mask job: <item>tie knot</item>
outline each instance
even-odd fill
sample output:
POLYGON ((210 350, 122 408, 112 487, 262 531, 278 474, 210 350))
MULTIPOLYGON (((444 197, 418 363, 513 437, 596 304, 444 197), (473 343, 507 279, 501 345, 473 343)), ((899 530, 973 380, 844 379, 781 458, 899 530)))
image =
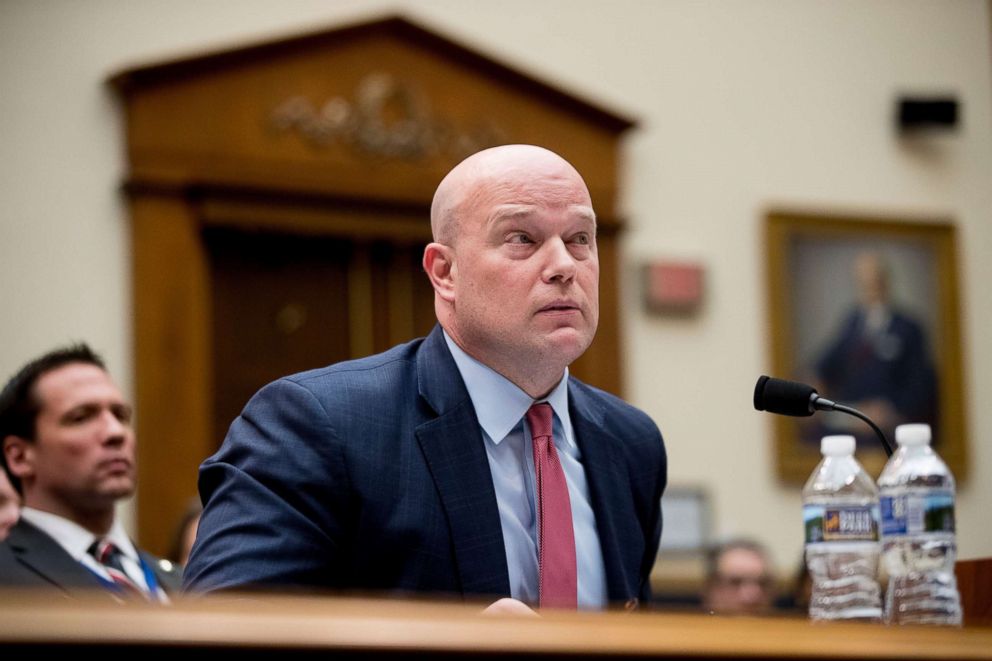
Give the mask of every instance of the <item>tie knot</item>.
POLYGON ((549 403, 543 402, 532 405, 525 415, 527 422, 530 428, 532 437, 550 437, 552 434, 552 424, 553 410, 549 403))
POLYGON ((99 562, 105 565, 112 564, 111 560, 120 554, 119 550, 113 542, 108 539, 98 539, 89 547, 89 553, 99 562))

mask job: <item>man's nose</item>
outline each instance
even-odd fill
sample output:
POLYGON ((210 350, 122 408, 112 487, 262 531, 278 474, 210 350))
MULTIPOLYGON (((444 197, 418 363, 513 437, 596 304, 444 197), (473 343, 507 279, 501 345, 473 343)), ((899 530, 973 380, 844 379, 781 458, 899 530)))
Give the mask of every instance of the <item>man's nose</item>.
POLYGON ((105 443, 114 444, 122 444, 126 438, 129 428, 127 424, 123 422, 111 411, 104 411, 101 415, 101 421, 103 425, 103 435, 105 443))
POLYGON ((741 600, 747 603, 752 604, 761 602, 764 597, 764 588, 758 581, 746 581, 741 585, 739 593, 741 600))
POLYGON ((564 282, 571 281, 576 272, 576 266, 575 259, 564 242, 559 236, 545 243, 545 249, 548 253, 544 274, 545 281, 550 282, 557 280, 564 282))

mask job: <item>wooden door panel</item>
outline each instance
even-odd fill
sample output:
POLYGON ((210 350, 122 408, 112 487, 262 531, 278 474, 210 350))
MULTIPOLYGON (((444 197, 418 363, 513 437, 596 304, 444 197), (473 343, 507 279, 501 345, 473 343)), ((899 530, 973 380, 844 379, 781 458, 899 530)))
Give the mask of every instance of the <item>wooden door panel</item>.
POLYGON ((218 445, 235 417, 258 389, 278 377, 385 350, 396 344, 427 334, 433 324, 433 291, 420 266, 420 246, 385 242, 363 243, 335 237, 320 237, 214 228, 204 231, 210 259, 213 312, 214 436, 218 445))
POLYGON ((332 239, 211 229, 205 233, 210 257, 213 306, 214 408, 214 436, 219 444, 231 422, 251 396, 262 386, 278 377, 346 359, 350 356, 347 267, 351 252, 349 242, 332 239))

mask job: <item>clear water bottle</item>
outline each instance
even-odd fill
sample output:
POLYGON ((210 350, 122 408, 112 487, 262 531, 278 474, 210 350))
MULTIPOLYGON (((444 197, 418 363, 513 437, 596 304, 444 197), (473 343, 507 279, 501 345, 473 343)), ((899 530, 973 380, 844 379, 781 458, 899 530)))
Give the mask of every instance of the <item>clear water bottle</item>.
POLYGON ((955 496, 955 481, 947 466, 930 447, 931 433, 929 425, 911 424, 896 427, 897 450, 885 466, 879 478, 882 530, 883 565, 889 577, 885 611, 887 622, 895 624, 922 624, 961 625, 962 613, 954 570, 956 551, 954 510, 955 496))
POLYGON ((825 436, 821 442, 822 459, 803 488, 803 511, 805 531, 805 559, 812 583, 809 611, 811 620, 845 620, 880 621, 882 616, 881 593, 877 579, 879 556, 878 528, 879 516, 879 493, 873 480, 854 457, 855 438, 846 436, 825 436))

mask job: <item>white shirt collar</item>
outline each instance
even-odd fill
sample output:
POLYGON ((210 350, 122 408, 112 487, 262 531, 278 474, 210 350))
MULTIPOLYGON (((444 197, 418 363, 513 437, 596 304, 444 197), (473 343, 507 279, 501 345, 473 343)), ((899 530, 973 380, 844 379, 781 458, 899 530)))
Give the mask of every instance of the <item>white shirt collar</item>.
POLYGON ((562 425, 565 440, 569 446, 575 446, 568 410, 568 371, 567 367, 561 380, 546 398, 535 400, 505 377, 467 354, 444 332, 444 338, 465 384, 482 428, 494 443, 499 444, 517 425, 531 406, 540 401, 548 401, 562 425))
MULTIPOLYGON (((25 506, 21 511, 21 517, 53 538, 77 561, 81 561, 88 556, 88 549, 98 537, 73 521, 57 515, 25 506)), ((110 531, 105 537, 111 541, 120 549, 122 553, 139 563, 138 553, 119 520, 115 519, 110 531)))

